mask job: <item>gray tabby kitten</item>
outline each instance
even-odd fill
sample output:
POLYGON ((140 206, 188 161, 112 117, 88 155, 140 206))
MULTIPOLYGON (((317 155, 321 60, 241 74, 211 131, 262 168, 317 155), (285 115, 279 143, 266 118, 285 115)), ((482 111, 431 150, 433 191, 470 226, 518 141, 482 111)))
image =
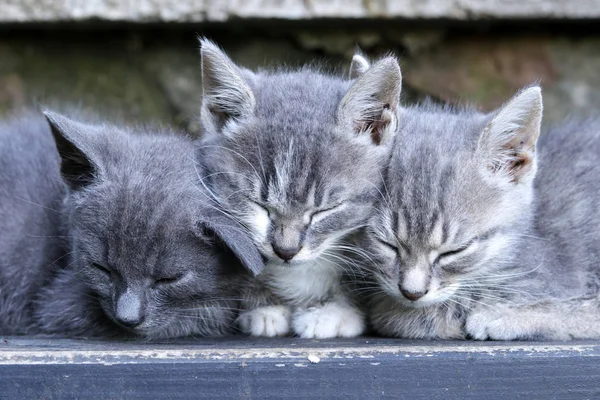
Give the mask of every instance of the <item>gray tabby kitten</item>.
MULTIPOLYGON (((202 39, 201 46, 204 97, 201 118, 204 136, 199 147, 200 158, 208 173, 202 182, 213 192, 214 198, 246 228, 268 263, 259 278, 248 282, 245 291, 244 312, 238 320, 243 331, 256 336, 279 336, 292 332, 304 338, 353 337, 364 331, 363 315, 346 296, 340 285, 345 260, 343 239, 363 225, 371 212, 396 126, 395 112, 399 102, 401 76, 397 61, 390 57, 380 60, 354 82, 331 76, 309 68, 293 71, 272 71, 255 73, 237 66, 213 43, 202 39)), ((363 60, 356 57, 352 69, 354 75, 361 75, 363 60)))
POLYGON ((195 335, 220 335, 231 331, 236 314, 238 293, 235 289, 244 273, 237 258, 256 274, 262 266, 260 256, 250 240, 230 221, 207 204, 207 196, 192 183, 197 179, 192 140, 147 128, 132 130, 100 124, 93 125, 75 122, 53 112, 46 112, 47 122, 39 115, 33 114, 11 120, 0 126, 0 218, 4 226, 0 233, 0 334, 27 334, 38 333, 83 336, 137 336, 151 339, 195 335))
POLYGON ((386 197, 377 204, 379 211, 369 222, 363 245, 370 258, 365 264, 371 267, 376 293, 371 298, 370 323, 382 335, 415 338, 522 340, 600 338, 600 268, 598 261, 600 254, 600 121, 572 122, 547 132, 537 147, 542 115, 542 100, 540 87, 530 87, 523 90, 496 112, 485 114, 469 110, 456 111, 430 106, 415 107, 405 110, 400 117, 400 128, 385 178, 386 197))

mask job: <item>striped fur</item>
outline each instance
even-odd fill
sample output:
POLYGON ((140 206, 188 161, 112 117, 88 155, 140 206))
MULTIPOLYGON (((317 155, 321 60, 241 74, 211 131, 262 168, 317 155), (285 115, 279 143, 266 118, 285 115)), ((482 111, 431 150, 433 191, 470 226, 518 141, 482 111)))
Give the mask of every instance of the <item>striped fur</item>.
POLYGON ((257 280, 248 283, 246 304, 250 313, 240 320, 244 331, 257 335, 287 334, 293 327, 297 335, 310 337, 352 336, 362 332, 362 317, 341 292, 339 282, 343 270, 348 268, 339 248, 347 236, 365 224, 377 195, 381 174, 389 149, 385 144, 394 134, 394 116, 377 126, 371 119, 396 112, 400 87, 400 75, 397 61, 391 58, 382 60, 361 76, 356 83, 309 68, 292 71, 287 70, 252 72, 238 67, 211 42, 204 40, 202 44, 204 90, 211 95, 203 99, 202 114, 204 136, 197 150, 207 174, 203 181, 226 212, 231 213, 250 234, 268 262, 265 271, 257 280), (344 329, 344 322, 319 330, 303 316, 309 313, 314 322, 323 316, 308 310, 317 307, 335 319, 345 318, 336 306, 321 308, 322 304, 336 300, 341 302, 352 322, 352 328, 344 329), (240 105, 238 96, 225 107, 221 103, 228 93, 248 93, 245 104, 240 105), (297 253, 285 264, 276 252, 278 248, 298 249, 297 253), (277 319, 273 317, 273 310, 284 310, 277 319), (227 66, 217 71, 211 65, 227 66), (225 93, 215 102, 215 95, 225 93), (266 326, 263 321, 271 321, 272 326, 266 326), (288 308, 271 308, 282 304, 288 308), (265 307, 265 312, 252 310, 265 307), (287 322, 287 329, 279 327, 287 322), (255 319, 259 327, 252 326, 255 319))
POLYGON ((484 114, 471 110, 454 110, 427 105, 407 109, 400 119, 400 128, 385 178, 385 190, 363 238, 363 245, 372 286, 362 290, 372 293, 370 319, 375 330, 383 335, 413 338, 542 339, 599 338, 600 332, 598 270, 600 210, 597 206, 600 144, 600 125, 597 120, 568 123, 547 133, 539 146, 540 162, 535 152, 541 116, 541 97, 539 87, 526 88, 496 113, 484 114), (420 295, 411 300, 403 292, 420 295))

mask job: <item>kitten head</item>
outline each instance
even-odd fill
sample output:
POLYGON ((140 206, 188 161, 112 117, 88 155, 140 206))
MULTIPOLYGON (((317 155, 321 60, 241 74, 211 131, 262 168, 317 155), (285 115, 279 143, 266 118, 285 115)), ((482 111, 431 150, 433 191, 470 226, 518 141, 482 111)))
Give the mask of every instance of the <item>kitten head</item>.
POLYGON ((251 241, 234 224, 207 205, 199 209, 198 204, 207 204, 207 196, 193 183, 197 180, 192 141, 173 135, 132 132, 106 125, 92 125, 75 122, 55 113, 46 112, 61 159, 61 173, 70 190, 63 211, 68 225, 71 253, 71 266, 96 298, 107 316, 126 331, 150 338, 180 336, 192 334, 217 334, 225 332, 231 324, 235 295, 232 282, 240 274, 239 261, 256 274, 263 263, 251 241))
POLYGON ((377 204, 378 212, 369 221, 364 244, 374 266, 375 276, 383 290, 407 307, 424 307, 435 304, 460 301, 461 295, 480 285, 493 283, 494 271, 512 258, 511 246, 526 229, 530 220, 533 197, 533 182, 536 172, 536 142, 539 136, 542 113, 542 101, 540 87, 530 87, 523 90, 496 112, 487 115, 471 111, 456 111, 427 107, 417 107, 405 110, 385 178, 386 199, 377 204))
POLYGON ((373 64, 354 82, 330 76, 308 68, 296 71, 254 72, 236 66, 214 43, 202 39, 201 45, 204 98, 201 111, 204 136, 199 149, 207 174, 203 182, 211 188, 216 199, 230 210, 249 231, 259 249, 268 259, 292 264, 314 260, 328 251, 342 237, 364 224, 369 214, 381 180, 381 174, 397 124, 401 77, 397 61, 390 56, 373 64))

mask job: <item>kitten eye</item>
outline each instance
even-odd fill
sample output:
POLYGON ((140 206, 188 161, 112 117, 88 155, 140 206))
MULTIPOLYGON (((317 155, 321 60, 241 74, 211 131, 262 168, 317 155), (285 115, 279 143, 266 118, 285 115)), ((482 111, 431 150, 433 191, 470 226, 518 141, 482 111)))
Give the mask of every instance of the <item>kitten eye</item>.
POLYGON ((317 221, 321 220, 344 205, 343 203, 339 203, 339 204, 333 206, 325 209, 318 210, 312 213, 311 214, 309 218, 309 224, 313 224, 313 221, 317 221))
POLYGON ((173 284, 180 280, 183 276, 182 274, 174 276, 157 279, 156 279, 154 283, 156 287, 157 285, 164 286, 173 284))
POLYGON ((442 260, 442 259, 462 253, 466 250, 470 248, 473 243, 474 242, 471 242, 467 244, 454 250, 449 251, 445 252, 439 254, 436 259, 435 262, 436 263, 442 260))
POLYGON ((91 266, 96 269, 110 276, 111 274, 112 276, 112 271, 106 267, 97 263, 92 263, 91 266))
POLYGON ((396 246, 386 241, 385 241, 378 238, 376 240, 380 243, 396 253, 400 252, 399 251, 399 248, 396 246))

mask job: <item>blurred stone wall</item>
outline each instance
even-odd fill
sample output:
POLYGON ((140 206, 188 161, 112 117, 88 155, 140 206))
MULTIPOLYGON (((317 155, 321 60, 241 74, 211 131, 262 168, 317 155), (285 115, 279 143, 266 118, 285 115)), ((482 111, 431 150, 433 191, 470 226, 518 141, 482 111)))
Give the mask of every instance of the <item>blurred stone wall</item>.
POLYGON ((224 47, 235 61, 250 68, 271 67, 282 64, 294 67, 311 61, 328 70, 345 73, 357 45, 372 58, 391 52, 400 58, 404 78, 403 101, 407 104, 427 97, 460 104, 473 103, 487 111, 499 106, 522 86, 540 81, 544 89, 546 125, 571 114, 582 115, 593 113, 600 104, 600 1, 526 0, 421 0, 338 1, 312 0, 193 1, 189 0, 65 0, 0 0, 0 115, 28 105, 67 105, 96 109, 111 118, 172 123, 195 132, 201 92, 197 35, 208 36, 224 47))

